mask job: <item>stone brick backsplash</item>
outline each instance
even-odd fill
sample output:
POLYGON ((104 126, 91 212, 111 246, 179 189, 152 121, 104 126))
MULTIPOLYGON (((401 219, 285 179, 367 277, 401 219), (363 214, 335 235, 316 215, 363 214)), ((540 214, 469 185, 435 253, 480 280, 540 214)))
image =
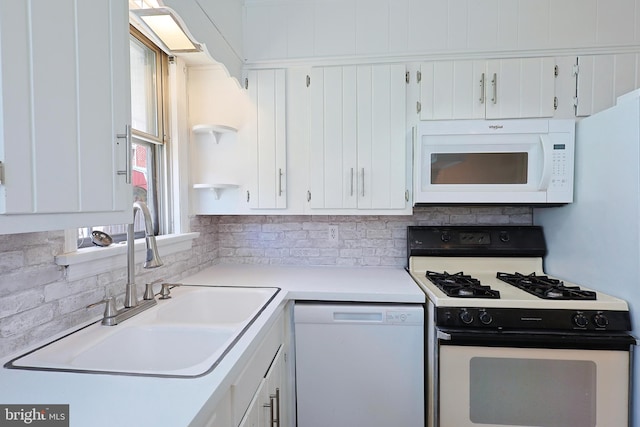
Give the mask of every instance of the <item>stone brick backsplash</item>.
MULTIPOLYGON (((532 210, 526 207, 434 207, 415 209, 412 216, 198 216, 191 219, 191 230, 200 232, 200 237, 194 241, 191 250, 163 257, 164 267, 146 271, 138 267, 136 277, 139 288, 145 283, 161 278, 167 281, 178 281, 214 263, 248 263, 316 265, 404 266, 406 262, 406 229, 407 225, 518 224, 532 224, 532 210), (337 226, 338 234, 335 242, 329 239, 329 225, 337 226)), ((0 357, 6 356, 98 317, 102 312, 102 306, 87 310, 87 305, 102 299, 107 295, 116 295, 121 307, 126 279, 126 265, 112 271, 72 281, 67 277, 66 269, 55 264, 54 256, 62 252, 64 238, 62 230, 53 232, 0 235, 0 357)))
POLYGON ((528 207, 428 207, 414 209, 414 214, 409 216, 218 216, 218 263, 282 264, 295 265, 401 266, 406 266, 406 227, 410 225, 438 225, 497 224, 532 225, 532 210, 528 207), (337 226, 337 240, 329 239, 330 225, 337 226))

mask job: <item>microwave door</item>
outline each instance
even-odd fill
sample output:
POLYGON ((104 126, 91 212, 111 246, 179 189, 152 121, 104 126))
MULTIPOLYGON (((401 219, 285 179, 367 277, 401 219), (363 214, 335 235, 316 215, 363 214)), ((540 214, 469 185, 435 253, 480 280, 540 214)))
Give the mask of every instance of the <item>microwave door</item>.
POLYGON ((452 153, 431 153, 430 160, 430 185, 527 185, 529 178, 529 152, 462 152, 452 153))

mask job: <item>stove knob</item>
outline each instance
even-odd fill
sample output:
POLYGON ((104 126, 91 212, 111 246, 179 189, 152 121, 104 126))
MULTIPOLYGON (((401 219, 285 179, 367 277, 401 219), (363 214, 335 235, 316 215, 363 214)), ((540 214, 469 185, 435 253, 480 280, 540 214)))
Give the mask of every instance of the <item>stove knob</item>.
POLYGON ((485 325, 489 325, 493 320, 492 316, 488 312, 484 311, 479 314, 479 319, 481 323, 485 325))
POLYGON ((589 322, 587 317, 583 314, 582 313, 578 313, 574 315, 573 320, 574 324, 579 327, 583 328, 587 326, 589 322))
POLYGON ((441 234, 441 241, 445 243, 449 242, 451 239, 451 235, 446 232, 445 232, 441 234))
POLYGON ((597 327, 602 328, 608 326, 609 322, 607 317, 603 314, 599 313, 594 316, 593 319, 594 322, 597 327))
POLYGON ((471 324, 473 321, 473 316, 469 311, 465 310, 463 310, 459 315, 460 320, 465 324, 471 324))
POLYGON ((509 236, 508 232, 504 231, 500 233, 499 237, 500 241, 501 241, 504 243, 508 242, 510 240, 510 236, 509 236))

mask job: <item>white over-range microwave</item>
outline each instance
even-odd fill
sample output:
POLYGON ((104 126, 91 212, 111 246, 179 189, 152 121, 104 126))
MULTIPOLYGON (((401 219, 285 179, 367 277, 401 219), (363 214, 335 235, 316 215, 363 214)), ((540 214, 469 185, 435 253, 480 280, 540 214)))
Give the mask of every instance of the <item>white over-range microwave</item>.
POLYGON ((555 119, 525 119, 521 120, 461 120, 420 122, 417 129, 414 165, 414 204, 533 204, 563 204, 573 202, 575 134, 575 121, 555 119))

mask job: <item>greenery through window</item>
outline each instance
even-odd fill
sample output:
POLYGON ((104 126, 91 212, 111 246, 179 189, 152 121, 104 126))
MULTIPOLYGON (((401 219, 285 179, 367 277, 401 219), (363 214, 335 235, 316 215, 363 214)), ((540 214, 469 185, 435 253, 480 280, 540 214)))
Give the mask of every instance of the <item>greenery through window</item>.
MULTIPOLYGON (((164 128, 167 102, 165 95, 168 60, 167 55, 137 30, 131 26, 130 45, 131 92, 132 129, 132 171, 133 201, 144 201, 152 212, 156 235, 159 231, 161 205, 162 161, 165 153, 164 149, 165 136, 169 132, 164 128)), ((111 236, 115 242, 126 242, 127 224, 87 227, 78 229, 78 248, 92 246, 91 231, 96 230, 105 232, 111 236)), ((144 222, 141 215, 136 215, 135 224, 136 238, 144 236, 144 222)))

